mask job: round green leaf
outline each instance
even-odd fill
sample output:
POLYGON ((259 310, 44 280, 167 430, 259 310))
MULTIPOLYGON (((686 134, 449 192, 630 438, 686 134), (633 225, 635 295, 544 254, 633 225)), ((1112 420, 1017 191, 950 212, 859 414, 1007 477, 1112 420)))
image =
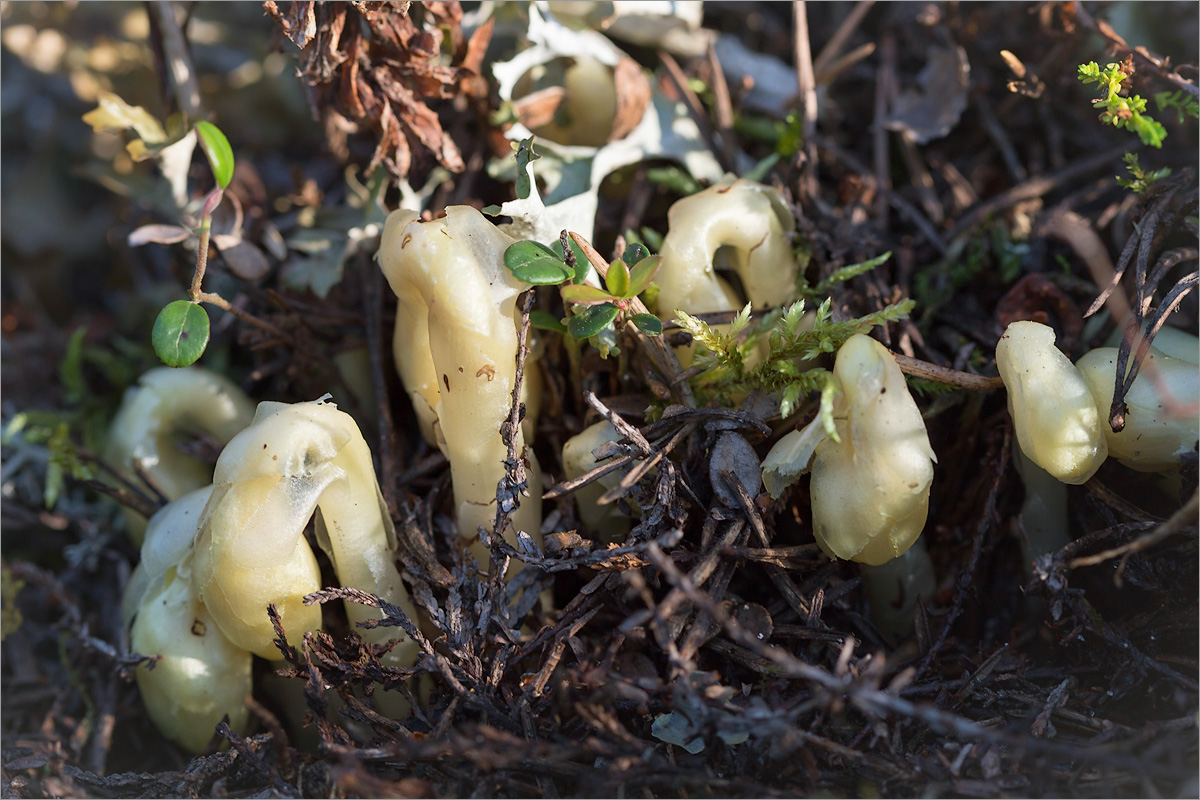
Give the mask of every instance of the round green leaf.
POLYGON ((213 174, 220 189, 226 189, 231 182, 234 170, 234 157, 228 140, 221 130, 211 123, 204 121, 196 122, 195 127, 201 146, 207 157, 213 174))
POLYGON ((515 243, 506 249, 504 256, 505 265, 517 279, 535 285, 556 285, 574 278, 574 272, 550 248, 533 241, 522 241, 515 243))
POLYGON ((196 304, 184 299, 167 304, 159 314, 153 326, 152 341, 156 353, 165 365, 172 367, 186 367, 198 360, 207 347, 210 334, 210 323, 206 311, 196 304))
POLYGON ((652 256, 643 259, 634 266, 629 272, 629 285, 625 297, 634 297, 642 293, 648 287, 659 268, 662 260, 661 256, 652 256))
POLYGON ((626 246, 621 259, 630 265, 637 264, 650 255, 649 251, 643 244, 637 243, 631 243, 626 246))
POLYGON ((661 320, 656 316, 645 313, 633 315, 632 320, 639 330, 648 335, 661 335, 663 329, 661 320))
POLYGON ((584 313, 569 318, 568 329, 571 335, 578 339, 584 339, 597 334, 613 322, 619 312, 618 308, 610 302, 588 308, 584 313))
POLYGON ((539 310, 535 310, 530 313, 530 325, 534 328, 542 330, 553 331, 561 333, 567 333, 567 328, 558 317, 545 311, 539 310))
POLYGON ((617 297, 623 298, 627 297, 627 293, 630 281, 630 276, 628 268, 623 260, 619 259, 610 264, 608 273, 605 279, 606 285, 610 293, 617 297))
MULTIPOLYGON (((586 255, 575 241, 575 240, 568 237, 568 242, 571 250, 575 256, 575 269, 576 273, 573 282, 577 284, 581 284, 585 282, 591 269, 591 267, 586 255)), ((556 240, 551 246, 553 252, 565 261, 565 256, 560 242, 556 240)))
POLYGON ((610 302, 617 298, 608 292, 589 285, 572 284, 564 287, 560 290, 565 303, 572 303, 580 305, 594 305, 600 303, 610 302))

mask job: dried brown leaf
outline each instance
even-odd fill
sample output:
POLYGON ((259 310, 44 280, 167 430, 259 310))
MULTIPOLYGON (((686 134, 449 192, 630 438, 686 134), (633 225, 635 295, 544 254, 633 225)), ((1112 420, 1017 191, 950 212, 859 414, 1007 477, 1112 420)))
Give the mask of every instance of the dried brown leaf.
POLYGON ((522 97, 513 102, 513 111, 521 124, 530 129, 536 129, 548 124, 553 120, 566 97, 566 90, 561 86, 551 86, 522 97))
POLYGON ((651 85, 640 64, 628 56, 623 56, 614 70, 614 81, 616 89, 617 107, 612 129, 608 138, 609 142, 617 141, 623 138, 636 128, 643 118, 651 98, 651 85))
MULTIPOLYGON (((462 11, 458 2, 431 2, 415 7, 409 2, 293 3, 285 14, 273 2, 265 4, 266 11, 301 50, 299 57, 300 75, 310 88, 310 99, 318 115, 328 119, 336 115, 351 123, 357 131, 372 130, 380 137, 370 165, 382 164, 397 177, 405 176, 413 164, 414 148, 426 150, 441 164, 455 173, 466 169, 459 148, 442 127, 439 117, 426 103, 432 99, 450 99, 457 96, 486 97, 486 85, 479 74, 492 26, 484 26, 467 43, 461 29, 462 11), (439 64, 444 35, 461 66, 439 64)), ((326 127, 334 152, 347 152, 343 140, 348 126, 326 127)))

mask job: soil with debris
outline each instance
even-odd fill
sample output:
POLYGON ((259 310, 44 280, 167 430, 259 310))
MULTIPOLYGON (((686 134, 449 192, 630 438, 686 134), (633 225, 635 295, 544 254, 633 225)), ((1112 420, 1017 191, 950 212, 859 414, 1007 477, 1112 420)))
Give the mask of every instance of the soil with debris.
MULTIPOLYGON (((548 479, 521 503, 545 493, 545 547, 516 550, 493 536, 494 558, 520 561, 527 597, 544 586, 554 603, 514 619, 501 581, 465 568, 456 549, 448 463, 423 440, 390 358, 395 300, 373 259, 378 231, 363 227, 369 168, 427 189, 426 207, 500 204, 513 198, 512 174, 487 168, 511 155, 506 126, 545 109, 501 104, 490 66, 520 45, 526 4, 498 4, 494 24, 454 2, 180 4, 200 109, 227 134, 238 159, 221 230, 204 285, 240 309, 240 318, 210 306, 213 338, 202 363, 235 379, 255 400, 308 401, 329 391, 363 426, 399 537, 406 580, 425 616, 420 632, 395 609, 388 617, 423 642, 413 669, 390 668, 347 625, 340 603, 327 603, 325 632, 278 631, 284 662, 255 661, 256 683, 273 671, 305 690, 309 714, 301 727, 265 692, 252 701, 250 734, 220 728, 223 750, 194 758, 159 735, 140 700, 120 600, 139 555, 100 480, 104 434, 125 389, 157 362, 148 333, 159 308, 187 293, 195 245, 128 244, 134 229, 179 222, 150 162, 133 162, 119 134, 95 134, 80 120, 107 90, 165 120, 182 102, 171 77, 176 43, 153 5, 8 3, 0 7, 3 114, 3 797, 538 796, 1197 796, 1198 581, 1195 452, 1174 480, 1108 463, 1085 485, 1069 487, 1068 544, 1030 564, 1022 554, 1024 484, 1013 463, 1014 432, 1002 388, 934 387, 917 397, 938 459, 924 536, 937 582, 900 635, 876 627, 860 564, 826 559, 813 541, 807 478, 776 501, 756 489, 757 466, 716 446, 733 432, 761 459, 781 435, 815 418, 819 398, 802 398, 788 420, 757 396, 728 409, 691 401, 646 338, 622 333, 620 356, 568 348, 556 333, 542 336, 545 387, 535 449, 548 479), (601 408, 627 433, 618 459, 637 470, 612 496, 644 511, 624 544, 589 541, 562 480, 561 444, 598 417, 601 408), (429 697, 404 720, 378 714, 369 695, 376 684, 429 697), (357 358, 371 378, 355 385, 338 366, 357 358)), ((830 288, 836 319, 859 317, 911 296, 915 312, 876 334, 893 351, 962 376, 995 377, 994 346, 1009 321, 1031 318, 1054 326, 1061 350, 1076 358, 1115 331, 1114 297, 1141 322, 1197 331, 1197 119, 1176 108, 1146 108, 1168 131, 1160 149, 1099 120, 1079 64, 1124 64, 1128 94, 1196 98, 1198 7, 1182 3, 704 3, 703 31, 684 31, 682 48, 615 39, 660 93, 684 105, 711 157, 726 170, 756 169, 788 199, 809 254, 808 283, 890 251, 883 266, 830 288), (1130 151, 1146 171, 1170 168, 1141 194, 1118 183, 1130 151), (1084 318, 1115 278, 1105 309, 1084 318)), ((602 254, 620 253, 630 232, 666 231, 666 211, 694 179, 661 158, 623 168, 600 185, 593 243, 602 254)), ((194 200, 213 186, 199 151, 187 176, 194 200)), ((530 294, 533 309, 563 314, 555 289, 530 294)), ((181 444, 214 461, 220 444, 200 439, 181 444)), ((375 599, 332 587, 313 600, 375 599)), ((402 203, 394 180, 384 204, 402 203)))

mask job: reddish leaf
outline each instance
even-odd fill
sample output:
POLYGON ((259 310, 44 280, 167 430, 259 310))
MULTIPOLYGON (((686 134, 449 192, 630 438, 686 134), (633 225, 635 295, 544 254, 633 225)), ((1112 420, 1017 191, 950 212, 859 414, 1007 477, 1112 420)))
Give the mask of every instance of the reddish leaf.
POLYGON ((130 233, 127 240, 129 246, 134 247, 142 246, 149 243, 172 244, 185 241, 192 233, 188 230, 178 226, 159 224, 152 224, 139 227, 130 233))

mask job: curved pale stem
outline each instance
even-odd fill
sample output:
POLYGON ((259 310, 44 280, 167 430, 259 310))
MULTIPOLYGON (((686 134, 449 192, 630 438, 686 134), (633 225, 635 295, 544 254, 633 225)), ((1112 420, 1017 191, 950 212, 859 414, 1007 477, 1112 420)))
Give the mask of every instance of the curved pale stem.
POLYGON ((1101 429, 1101 418, 1083 375, 1055 345, 1055 333, 1049 326, 1030 321, 1017 321, 1009 325, 996 347, 996 364, 1007 391, 1008 406, 1020 448, 1033 462, 1064 483, 1079 485, 1085 483, 1099 468, 1107 456, 1108 447, 1101 429))
POLYGON ((822 549, 833 556, 878 566, 904 553, 918 538, 926 521, 935 457, 920 413, 892 356, 880 343, 864 335, 853 335, 838 351, 834 371, 844 392, 834 411, 840 443, 829 438, 817 446, 813 460, 811 490, 814 535, 822 549))
POLYGON ((135 676, 148 713, 161 732, 194 753, 204 753, 213 737, 215 725, 227 716, 232 730, 243 734, 249 721, 245 697, 251 690, 251 654, 228 640, 192 589, 189 578, 192 561, 192 544, 204 507, 213 489, 207 486, 165 506, 150 519, 142 549, 142 558, 127 587, 123 605, 124 623, 131 626, 130 645, 133 652, 160 657, 152 670, 145 664, 139 665, 135 676))
MULTIPOLYGON (((625 540, 630 528, 630 518, 621 512, 616 503, 601 505, 597 502, 606 491, 618 485, 620 478, 620 472, 612 472, 576 490, 575 497, 581 521, 592 531, 596 532, 600 541, 606 543, 625 540)), ((590 426, 564 443, 562 453, 564 471, 567 479, 575 479, 594 469, 600 463, 592 453, 595 449, 607 443, 622 439, 610 421, 604 420, 590 426)))
POLYGON ((706 190, 676 202, 669 211, 669 231, 662 245, 662 264, 655 280, 660 288, 657 303, 660 316, 670 319, 678 309, 693 314, 739 309, 744 304, 715 270, 718 251, 728 255, 728 265, 739 275, 748 300, 757 307, 782 304, 795 292, 796 268, 788 235, 794 228, 794 218, 775 189, 751 181, 728 178, 706 190))
MULTIPOLYGON (((218 374, 196 366, 179 369, 163 367, 150 370, 139 379, 138 385, 127 390, 109 433, 104 457, 114 466, 131 470, 136 464, 165 498, 173 500, 211 483, 212 471, 204 462, 179 450, 177 439, 188 432, 205 432, 223 445, 250 423, 254 413, 253 403, 235 384, 218 374)), ((127 530, 140 546, 147 523, 136 512, 127 511, 127 530)))
MULTIPOLYGON (((416 407, 432 409, 435 421, 422 422, 423 428, 436 429, 437 440, 450 461, 459 532, 480 564, 488 564, 488 550, 478 541, 478 528, 493 529, 497 485, 504 475, 507 448, 499 432, 511 409, 517 351, 516 298, 526 287, 503 266, 503 253, 514 241, 470 207, 450 207, 445 218, 422 223, 409 211, 396 211, 387 220, 379 256, 382 269, 399 301, 398 319, 403 319, 407 336, 397 338, 395 355, 402 379, 416 407)), ((525 432, 518 430, 517 453, 525 459, 532 497, 525 499, 512 517, 516 529, 524 530, 540 542, 540 470, 531 450, 525 446, 525 432)), ((515 530, 505 534, 515 544, 515 530)))
MULTIPOLYGON (((382 503, 367 446, 353 420, 331 403, 316 402, 295 404, 261 403, 252 425, 232 440, 218 460, 213 497, 208 504, 198 540, 193 580, 217 622, 230 639, 264 658, 280 659, 265 606, 276 604, 286 630, 292 635, 320 627, 320 606, 304 606, 302 597, 320 588, 319 569, 302 532, 315 512, 320 510, 319 541, 329 554, 341 585, 367 591, 403 608, 410 616, 414 613, 394 562, 394 532, 382 503)), ((399 637, 403 641, 389 656, 395 663, 412 664, 416 647, 394 628, 358 630, 365 640, 380 644, 399 637)), ((381 616, 374 608, 347 603, 347 613, 352 623, 381 616)))

